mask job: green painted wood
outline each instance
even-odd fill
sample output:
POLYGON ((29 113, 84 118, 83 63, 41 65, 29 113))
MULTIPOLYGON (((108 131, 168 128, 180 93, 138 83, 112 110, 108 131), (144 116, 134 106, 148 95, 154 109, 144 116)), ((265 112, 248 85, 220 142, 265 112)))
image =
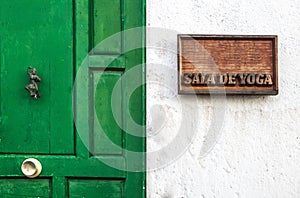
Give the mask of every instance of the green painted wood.
POLYGON ((126 62, 124 58, 124 56, 112 55, 92 55, 88 57, 89 61, 89 65, 92 67, 110 69, 120 69, 124 70, 126 67, 126 62))
POLYGON ((43 165, 43 169, 40 176, 43 177, 55 176, 60 177, 70 177, 74 176, 83 177, 96 177, 115 178, 113 177, 122 178, 126 178, 126 171, 117 170, 103 163, 104 159, 112 163, 120 164, 120 168, 121 166, 124 170, 126 166, 126 159, 122 156, 103 156, 91 157, 88 159, 80 158, 73 156, 61 156, 55 155, 51 156, 33 155, 7 155, 5 156, 1 156, 1 162, 0 177, 6 177, 23 176, 20 167, 22 163, 26 158, 33 157, 37 158, 41 163, 43 165))
POLYGON ((66 181, 65 176, 59 177, 56 176, 52 178, 51 188, 52 192, 52 197, 66 197, 67 193, 67 179, 66 181))
MULTIPOLYGON (((90 9, 89 4, 89 0, 82 0, 80 1, 75 1, 74 4, 75 14, 74 12, 75 21, 75 35, 76 39, 75 52, 76 56, 74 64, 77 72, 81 70, 79 69, 82 68, 82 64, 87 56, 89 52, 90 30, 90 25, 89 27, 90 22, 89 11, 90 9), (77 26, 76 24, 81 24, 77 26)), ((82 126, 82 130, 89 131, 89 120, 84 119, 88 116, 89 112, 88 111, 88 107, 82 106, 77 105, 77 103, 85 103, 88 99, 88 94, 82 93, 77 90, 74 91, 74 102, 76 110, 74 113, 74 120, 78 123, 79 121, 83 122, 82 126), (84 94, 85 98, 77 97, 84 94)), ((89 148, 90 148, 89 141, 90 136, 88 133, 80 134, 79 136, 78 127, 77 125, 76 130, 76 153, 77 157, 84 159, 89 159, 90 155, 89 148)), ((84 76, 85 80, 84 82, 88 82, 89 78, 88 76, 84 76)), ((88 84, 84 85, 88 87, 88 84)))
MULTIPOLYGON (((133 157, 128 155, 127 151, 145 152, 145 139, 132 136, 121 130, 113 120, 110 106, 111 92, 117 81, 123 74, 136 65, 144 62, 145 51, 142 49, 119 55, 134 41, 139 43, 143 47, 144 32, 131 38, 124 34, 117 36, 117 41, 110 44, 105 48, 100 48, 90 54, 85 78, 86 86, 82 93, 74 92, 75 120, 85 122, 83 133, 79 134, 78 129, 73 127, 72 112, 72 101, 73 81, 76 73, 92 47, 106 38, 121 30, 144 25, 144 16, 145 2, 138 0, 2 0, 0 8, 0 147, 0 197, 4 196, 2 189, 12 189, 19 193, 24 186, 31 186, 44 192, 49 193, 39 197, 54 197, 81 196, 85 189, 90 197, 121 197, 136 198, 145 197, 145 173, 126 171, 126 167, 139 169, 145 166, 145 154, 133 157), (31 64, 37 67, 38 73, 43 81, 39 83, 42 97, 36 101, 29 97, 24 89, 28 79, 26 72, 26 67, 31 64), (36 179, 28 179, 24 177, 20 169, 21 163, 28 157, 37 158, 43 165, 42 174, 36 179), (103 122, 105 129, 102 134, 93 130, 94 124, 91 120, 103 122), (118 170, 104 163, 104 161, 118 165, 123 170, 118 170), (104 71, 103 68, 110 60, 114 60, 104 71), (93 156, 90 151, 94 151, 98 155, 93 156), (115 149, 111 142, 120 147, 115 149), (82 94, 86 94, 84 98, 77 97, 82 94), (78 102, 87 105, 79 107, 78 102), (103 133, 110 139, 103 139, 103 133), (95 92, 95 98, 89 99, 95 92), (100 75, 104 77, 98 81, 100 75), (14 180, 23 182, 11 182, 14 180)), ((125 110, 129 108, 134 120, 145 125, 145 86, 141 86, 130 98, 129 107, 124 101, 132 82, 124 81, 117 100, 122 100, 119 109, 124 112, 122 116, 125 124, 127 114, 125 110)), ((135 82, 144 83, 144 71, 142 67, 136 75, 135 82)), ((28 189, 30 193, 23 197, 38 196, 28 189)), ((145 136, 145 131, 141 130, 137 132, 145 136)))
MULTIPOLYGON (((142 84, 145 82, 145 67, 140 67, 137 75, 135 81, 140 82, 141 86, 139 90, 140 95, 128 96, 125 91, 124 99, 130 97, 130 110, 133 114, 132 117, 139 123, 145 126, 145 85, 142 84), (131 105, 135 103, 137 105, 131 105)), ((132 1, 128 0, 124 2, 124 17, 125 15, 124 26, 126 30, 131 28, 145 26, 145 9, 146 3, 144 0, 140 1, 132 1), (138 10, 138 12, 133 12, 133 10, 138 10)), ((126 54, 126 61, 127 59, 126 69, 127 71, 136 65, 138 65, 145 62, 144 58, 145 56, 145 49, 142 47, 145 46, 145 40, 144 38, 145 32, 139 32, 133 36, 124 35, 124 50, 130 49, 130 45, 132 45, 134 40, 137 45, 141 46, 140 50, 135 50, 131 52, 126 54)), ((126 197, 137 198, 141 197, 145 197, 145 180, 146 174, 138 172, 129 172, 127 175, 127 181, 125 184, 125 190, 126 197), (134 188, 133 186, 139 186, 138 188, 134 188)), ((143 138, 145 135, 145 131, 139 131, 141 138, 139 138, 132 136, 129 134, 126 135, 126 140, 125 149, 132 150, 141 152, 145 152, 145 138, 143 138)), ((142 167, 146 167, 145 163, 146 161, 145 156, 147 155, 132 156, 126 153, 125 154, 125 159, 132 163, 126 165, 132 168, 137 167, 137 169, 142 167)), ((133 81, 129 80, 123 83, 127 84, 124 88, 132 86, 129 84, 134 82, 133 81)), ((129 116, 125 114, 124 117, 125 118, 124 122, 126 122, 126 118, 129 116)))
POLYGON ((111 102, 113 100, 112 95, 114 89, 118 93, 119 99, 114 103, 120 110, 122 107, 122 91, 121 87, 115 88, 116 83, 121 79, 122 72, 115 72, 111 71, 103 72, 92 71, 93 76, 93 80, 94 94, 95 96, 91 111, 94 114, 90 117, 94 117, 92 142, 92 150, 94 155, 121 155, 123 146, 123 133, 121 129, 116 122, 112 111, 111 102))
POLYGON ((21 179, 13 179, 3 178, 5 179, 0 179, 0 197, 3 198, 11 198, 24 197, 28 198, 39 197, 51 197, 50 187, 51 183, 49 180, 45 179, 35 179, 31 180, 21 179))
POLYGON ((124 197, 123 194, 124 183, 125 182, 121 181, 91 180, 85 180, 71 179, 68 181, 69 187, 69 196, 67 197, 74 198, 83 198, 81 197, 90 198, 94 198, 98 197, 105 198, 120 198, 124 197))
POLYGON ((102 41, 108 37, 122 31, 122 1, 120 0, 93 0, 89 3, 91 4, 92 22, 93 21, 91 29, 92 35, 91 34, 93 52, 97 54, 106 53, 115 53, 120 54, 122 46, 122 34, 118 35, 118 38, 112 42, 104 46, 102 45, 97 46, 102 41))
POLYGON ((74 153, 74 139, 72 113, 72 106, 65 104, 71 104, 72 99, 73 69, 72 64, 73 56, 72 52, 73 44, 72 15, 72 7, 71 0, 66 1, 26 0, 6 0, 1 2, 0 12, 1 14, 1 21, 5 21, 0 29, 1 33, 1 60, 0 64, 1 70, 1 114, 0 153, 14 153, 69 154, 74 153), (39 86, 41 97, 39 100, 33 100, 27 93, 23 87, 29 83, 27 72, 27 66, 32 66, 37 68, 38 75, 43 79, 39 86), (23 9, 29 5, 28 9, 23 9))

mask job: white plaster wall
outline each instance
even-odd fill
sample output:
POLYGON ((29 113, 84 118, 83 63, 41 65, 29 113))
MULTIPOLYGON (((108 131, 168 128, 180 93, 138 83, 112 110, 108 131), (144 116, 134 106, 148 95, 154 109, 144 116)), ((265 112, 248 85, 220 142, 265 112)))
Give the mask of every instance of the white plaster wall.
POLYGON ((279 96, 228 96, 224 99, 216 99, 200 96, 196 98, 177 95, 177 76, 176 37, 172 33, 166 38, 154 31, 148 31, 148 43, 151 47, 147 53, 147 102, 148 164, 150 169, 147 174, 147 198, 206 198, 215 197, 252 198, 256 197, 279 198, 300 198, 300 24, 300 0, 294 0, 196 0, 147 0, 147 26, 167 28, 166 32, 176 31, 180 33, 213 34, 278 35, 279 43, 279 96), (188 139, 191 143, 182 155, 177 148, 181 148, 178 136, 183 142, 188 139), (184 137, 191 129, 196 133, 191 139, 184 137), (217 115, 220 120, 214 121, 215 114, 224 109, 225 115, 217 115), (185 130, 180 128, 181 122, 187 122, 185 130), (217 129, 218 124, 222 124, 221 130, 217 129), (175 138, 177 145, 171 143, 175 138), (167 148, 171 144, 173 148, 167 148), (220 108, 215 107, 221 104, 220 108))

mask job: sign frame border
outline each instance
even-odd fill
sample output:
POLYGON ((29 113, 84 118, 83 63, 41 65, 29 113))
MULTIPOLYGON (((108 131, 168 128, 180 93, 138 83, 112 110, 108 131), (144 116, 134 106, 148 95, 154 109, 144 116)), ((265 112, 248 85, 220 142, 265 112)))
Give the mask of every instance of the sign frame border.
POLYGON ((278 35, 229 35, 207 34, 177 34, 177 53, 178 75, 178 94, 181 95, 195 95, 193 94, 200 95, 219 94, 234 95, 276 95, 279 93, 278 86, 278 35), (221 39, 219 40, 225 39, 229 39, 236 40, 234 39, 253 40, 257 40, 261 39, 263 40, 268 39, 272 40, 273 44, 272 54, 273 58, 273 79, 274 81, 273 90, 254 90, 256 89, 250 90, 222 90, 185 90, 181 89, 181 73, 182 63, 181 58, 182 50, 181 52, 182 46, 182 38, 189 39, 221 39))

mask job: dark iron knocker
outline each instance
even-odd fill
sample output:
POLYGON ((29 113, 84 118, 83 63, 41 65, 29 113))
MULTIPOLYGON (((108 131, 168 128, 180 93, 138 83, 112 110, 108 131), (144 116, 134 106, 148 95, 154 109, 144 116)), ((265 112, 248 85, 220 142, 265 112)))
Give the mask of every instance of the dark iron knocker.
POLYGON ((36 68, 32 68, 30 65, 27 69, 27 72, 30 78, 30 84, 26 85, 25 88, 29 93, 31 97, 36 98, 34 99, 38 99, 40 96, 38 87, 37 82, 41 82, 41 78, 37 75, 36 68))

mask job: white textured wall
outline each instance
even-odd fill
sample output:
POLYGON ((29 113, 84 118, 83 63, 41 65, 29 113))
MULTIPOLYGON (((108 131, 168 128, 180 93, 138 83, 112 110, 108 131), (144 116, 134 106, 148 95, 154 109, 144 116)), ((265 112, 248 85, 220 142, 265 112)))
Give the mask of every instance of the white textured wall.
POLYGON ((279 96, 228 96, 224 99, 212 99, 208 97, 177 96, 177 77, 176 38, 171 38, 176 35, 170 34, 169 38, 160 38, 159 33, 149 31, 148 42, 151 48, 147 53, 147 99, 149 168, 155 169, 147 172, 147 198, 174 198, 241 197, 296 198, 300 197, 300 0, 294 0, 161 0, 147 0, 147 26, 167 28, 166 32, 173 30, 183 33, 208 34, 231 34, 260 35, 267 34, 278 35, 279 43, 279 96), (192 139, 187 138, 191 143, 182 155, 172 142, 175 138, 185 140, 185 133, 192 129, 196 132, 192 139), (221 103, 226 115, 217 115, 220 119, 217 124, 213 117, 223 108, 214 108, 221 103), (178 126, 186 122, 186 131, 178 126), (213 128, 221 122, 223 129, 213 128), (166 166, 158 168, 154 164, 166 166), (172 162, 169 158, 176 158, 172 162), (172 148, 167 147, 171 144, 172 148))

